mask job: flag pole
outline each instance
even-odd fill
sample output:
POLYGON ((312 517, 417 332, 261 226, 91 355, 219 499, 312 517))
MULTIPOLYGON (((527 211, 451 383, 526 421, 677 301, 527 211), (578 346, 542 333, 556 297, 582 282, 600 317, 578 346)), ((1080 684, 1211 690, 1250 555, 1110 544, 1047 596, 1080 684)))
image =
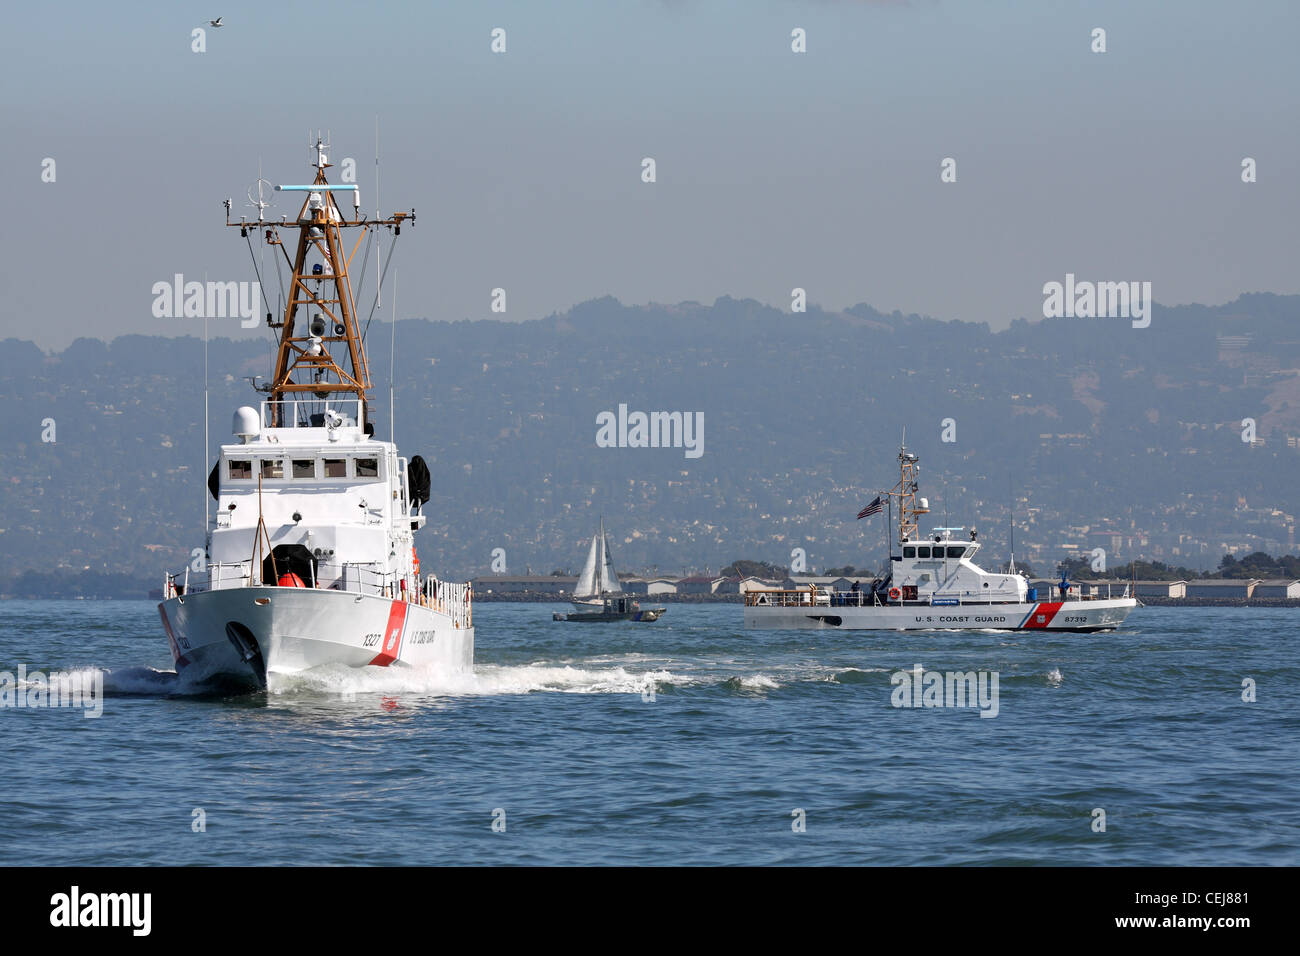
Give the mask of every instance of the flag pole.
POLYGON ((885 533, 887 545, 887 550, 891 565, 893 556, 892 549, 892 539, 890 535, 890 531, 892 527, 892 494, 886 494, 888 505, 888 520, 885 529, 885 533))

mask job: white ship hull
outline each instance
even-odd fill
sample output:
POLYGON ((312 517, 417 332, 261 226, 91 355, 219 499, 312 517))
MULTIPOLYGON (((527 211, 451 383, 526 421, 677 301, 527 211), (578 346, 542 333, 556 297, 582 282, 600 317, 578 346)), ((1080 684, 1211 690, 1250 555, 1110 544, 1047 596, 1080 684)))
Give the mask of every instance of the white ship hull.
POLYGON ((787 606, 754 604, 744 608, 744 625, 749 628, 834 628, 844 630, 1035 630, 1088 632, 1112 629, 1121 626, 1137 602, 1132 598, 994 604, 845 606, 832 604, 826 601, 787 606))
POLYGON ((469 672, 473 666, 474 632, 472 626, 460 626, 454 615, 418 603, 344 591, 274 587, 243 587, 199 592, 168 599, 158 606, 178 672, 188 680, 266 686, 267 679, 327 664, 340 664, 351 667, 419 665, 445 668, 448 673, 469 672))

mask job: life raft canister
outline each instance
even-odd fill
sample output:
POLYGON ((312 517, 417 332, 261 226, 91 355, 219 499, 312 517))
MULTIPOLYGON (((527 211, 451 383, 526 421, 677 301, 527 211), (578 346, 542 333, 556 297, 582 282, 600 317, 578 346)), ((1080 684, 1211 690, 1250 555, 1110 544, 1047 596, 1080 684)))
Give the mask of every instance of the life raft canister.
POLYGON ((277 586, 282 587, 291 587, 304 588, 306 585, 296 573, 286 572, 280 576, 277 582, 277 586))
POLYGON ((889 590, 888 595, 891 600, 898 600, 901 596, 901 590, 897 587, 891 587, 889 590))

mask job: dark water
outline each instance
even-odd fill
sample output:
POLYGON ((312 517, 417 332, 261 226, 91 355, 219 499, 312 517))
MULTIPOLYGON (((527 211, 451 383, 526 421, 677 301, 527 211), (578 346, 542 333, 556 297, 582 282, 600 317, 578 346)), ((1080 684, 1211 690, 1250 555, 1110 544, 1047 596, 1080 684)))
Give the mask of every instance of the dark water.
POLYGON ((320 864, 459 863, 664 864, 1300 864, 1300 759, 1295 609, 1138 609, 1122 631, 1099 635, 743 631, 738 605, 675 606, 655 625, 554 623, 551 605, 481 604, 476 608, 478 673, 455 681, 401 669, 312 673, 262 695, 223 699, 188 696, 174 676, 152 602, 0 602, 0 670, 104 668, 108 693, 100 720, 57 709, 0 708, 0 744, 10 759, 0 790, 0 864, 320 864), (927 669, 998 672, 998 715, 983 719, 976 708, 895 708, 890 674, 919 663, 927 669), (1242 702, 1242 679, 1256 681, 1258 701, 1242 702), (1106 832, 1092 832, 1094 807, 1106 810, 1106 832), (806 813, 806 833, 791 830, 796 807, 806 813), (207 830, 193 833, 194 809, 204 810, 207 830), (505 810, 505 833, 491 830, 496 808, 505 810))

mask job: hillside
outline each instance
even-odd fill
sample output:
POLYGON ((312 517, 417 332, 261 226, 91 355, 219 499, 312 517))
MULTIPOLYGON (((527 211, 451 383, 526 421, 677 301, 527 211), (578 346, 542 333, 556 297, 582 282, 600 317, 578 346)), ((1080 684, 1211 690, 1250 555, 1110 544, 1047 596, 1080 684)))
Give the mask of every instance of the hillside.
MULTIPOLYGON (((1006 555, 1010 505, 1015 500, 1017 557, 1048 567, 1063 554, 1104 547, 1112 565, 1134 557, 1196 568, 1217 566, 1224 552, 1293 552, 1300 437, 1300 298, 1254 294, 1219 307, 1155 307, 1150 329, 1111 319, 1020 320, 1001 333, 976 324, 878 312, 863 304, 841 313, 788 314, 742 299, 631 308, 606 297, 534 322, 401 322, 398 327, 397 437, 405 455, 424 454, 434 475, 430 522, 420 544, 425 567, 458 577, 486 571, 494 548, 503 548, 512 573, 576 565, 601 513, 615 538, 619 569, 716 569, 739 554, 788 566, 793 548, 805 548, 810 567, 874 564, 884 541, 883 518, 853 520, 874 490, 894 483, 900 430, 923 459, 922 489, 941 523, 978 525, 990 563, 1006 555), (682 448, 601 448, 596 443, 598 413, 628 410, 703 412, 703 455, 690 459, 682 448), (1257 442, 1242 442, 1242 418, 1257 422, 1257 442), (955 419, 956 442, 942 442, 942 421, 955 419)), ((202 344, 198 339, 130 336, 107 343, 86 338, 53 355, 14 339, 0 347, 4 495, 0 502, 0 577, 59 568, 160 577, 164 568, 180 567, 201 537, 204 490, 202 344), (56 443, 40 441, 46 418, 57 421, 56 443)), ((268 345, 216 340, 210 349, 212 444, 226 440, 231 410, 253 399, 244 376, 268 374, 268 345)), ((379 433, 387 434, 387 326, 371 342, 379 433)))

